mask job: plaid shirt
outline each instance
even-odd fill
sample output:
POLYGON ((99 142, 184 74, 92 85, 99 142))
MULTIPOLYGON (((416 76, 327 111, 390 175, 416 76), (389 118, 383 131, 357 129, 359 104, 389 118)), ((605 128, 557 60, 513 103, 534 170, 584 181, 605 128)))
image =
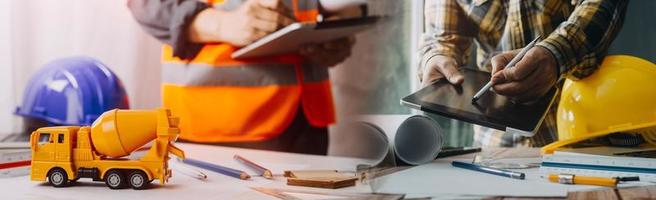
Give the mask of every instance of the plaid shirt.
MULTIPOLYGON (((472 42, 477 45, 477 67, 488 72, 491 68, 490 59, 499 52, 522 48, 540 34, 545 39, 536 44, 549 50, 556 59, 561 77, 580 79, 592 74, 605 56, 608 48, 622 26, 628 0, 455 0, 426 0, 425 13, 425 32, 422 36, 420 47, 421 69, 432 58, 438 54, 454 58, 460 66, 467 64, 472 42)), ((498 137, 483 136, 474 138, 484 145, 506 144, 511 146, 518 143, 526 144, 525 138, 508 136, 501 133, 495 133, 498 137), (495 142, 480 141, 483 137, 499 141, 495 142)), ((551 113, 545 123, 550 134, 539 133, 532 140, 534 146, 541 146, 555 139, 555 113, 551 113)))

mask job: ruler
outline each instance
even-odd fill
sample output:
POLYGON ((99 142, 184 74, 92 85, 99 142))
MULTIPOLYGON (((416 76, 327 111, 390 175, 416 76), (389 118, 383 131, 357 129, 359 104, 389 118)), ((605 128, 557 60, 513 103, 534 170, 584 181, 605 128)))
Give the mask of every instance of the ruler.
POLYGON ((625 157, 615 156, 583 156, 561 155, 545 155, 542 159, 543 162, 560 163, 575 164, 579 164, 599 166, 622 167, 631 168, 635 168, 656 169, 656 159, 650 158, 625 157))
POLYGON ((641 181, 656 182, 656 174, 650 173, 629 172, 623 171, 601 170, 591 169, 587 169, 564 167, 543 166, 540 167, 540 171, 545 174, 551 174, 549 173, 560 174, 571 174, 587 176, 608 177, 616 177, 639 176, 641 181))

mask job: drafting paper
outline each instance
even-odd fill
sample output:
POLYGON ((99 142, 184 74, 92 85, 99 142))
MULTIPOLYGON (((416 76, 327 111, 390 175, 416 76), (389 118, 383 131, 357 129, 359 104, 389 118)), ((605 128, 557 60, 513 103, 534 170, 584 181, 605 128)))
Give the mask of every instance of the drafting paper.
MULTIPOLYGON (((385 176, 376 181, 374 191, 384 193, 402 193, 421 194, 429 196, 446 196, 462 194, 486 196, 504 196, 527 197, 565 197, 569 191, 592 189, 601 188, 596 186, 568 185, 553 183, 541 178, 542 175, 538 168, 525 169, 521 170, 513 170, 526 173, 526 180, 520 180, 508 178, 455 167, 451 167, 451 160, 436 160, 435 162, 415 167, 385 176)), ((540 162, 539 158, 529 158, 525 159, 511 159, 515 162, 531 163, 540 162)), ((460 160, 465 162, 472 160, 460 160)))

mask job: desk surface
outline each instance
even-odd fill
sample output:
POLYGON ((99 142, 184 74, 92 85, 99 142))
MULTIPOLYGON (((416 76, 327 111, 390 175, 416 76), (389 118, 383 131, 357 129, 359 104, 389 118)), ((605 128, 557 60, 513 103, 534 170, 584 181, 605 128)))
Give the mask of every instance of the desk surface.
MULTIPOLYGON (((366 162, 365 160, 342 157, 334 157, 294 154, 224 147, 189 144, 176 144, 191 158, 195 158, 236 168, 249 172, 247 168, 232 159, 233 154, 238 154, 259 163, 272 169, 275 175, 274 180, 270 180, 255 176, 250 180, 244 181, 210 172, 204 171, 209 177, 204 182, 176 172, 177 162, 171 162, 171 167, 175 169, 168 185, 162 186, 155 182, 153 188, 147 190, 137 191, 131 189, 117 190, 110 190, 101 182, 94 182, 82 179, 74 186, 63 188, 54 188, 44 183, 32 182, 26 177, 0 178, 0 193, 3 199, 112 199, 182 199, 191 197, 195 199, 277 199, 255 191, 249 187, 281 188, 308 191, 351 193, 368 193, 372 191, 370 185, 359 183, 354 187, 349 187, 336 190, 289 186, 285 185, 285 178, 281 176, 282 170, 299 169, 335 169, 345 171, 353 171, 356 165, 366 162)), ((616 199, 620 197, 624 199, 635 198, 653 198, 656 193, 656 186, 624 189, 604 189, 586 192, 573 192, 568 194, 568 198, 575 199, 616 199)), ((483 153, 497 158, 508 157, 526 157, 537 156, 537 149, 487 149, 483 153)), ((493 199, 519 199, 517 198, 490 197, 493 199)), ((450 196, 441 198, 454 198, 450 196)))

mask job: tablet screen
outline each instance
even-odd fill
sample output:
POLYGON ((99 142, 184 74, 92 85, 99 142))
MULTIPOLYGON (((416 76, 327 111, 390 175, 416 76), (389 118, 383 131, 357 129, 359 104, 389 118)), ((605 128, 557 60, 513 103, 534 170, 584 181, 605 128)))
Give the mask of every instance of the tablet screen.
POLYGON ((458 86, 452 85, 443 79, 422 89, 415 93, 401 99, 403 105, 431 113, 472 123, 487 127, 498 129, 504 131, 509 127, 528 132, 534 132, 539 126, 543 118, 546 114, 556 95, 558 90, 554 88, 541 98, 535 102, 528 104, 514 103, 507 98, 490 91, 486 92, 476 103, 472 103, 471 100, 475 93, 487 83, 490 79, 490 74, 476 70, 466 69, 463 71, 465 78, 464 84, 458 86))

